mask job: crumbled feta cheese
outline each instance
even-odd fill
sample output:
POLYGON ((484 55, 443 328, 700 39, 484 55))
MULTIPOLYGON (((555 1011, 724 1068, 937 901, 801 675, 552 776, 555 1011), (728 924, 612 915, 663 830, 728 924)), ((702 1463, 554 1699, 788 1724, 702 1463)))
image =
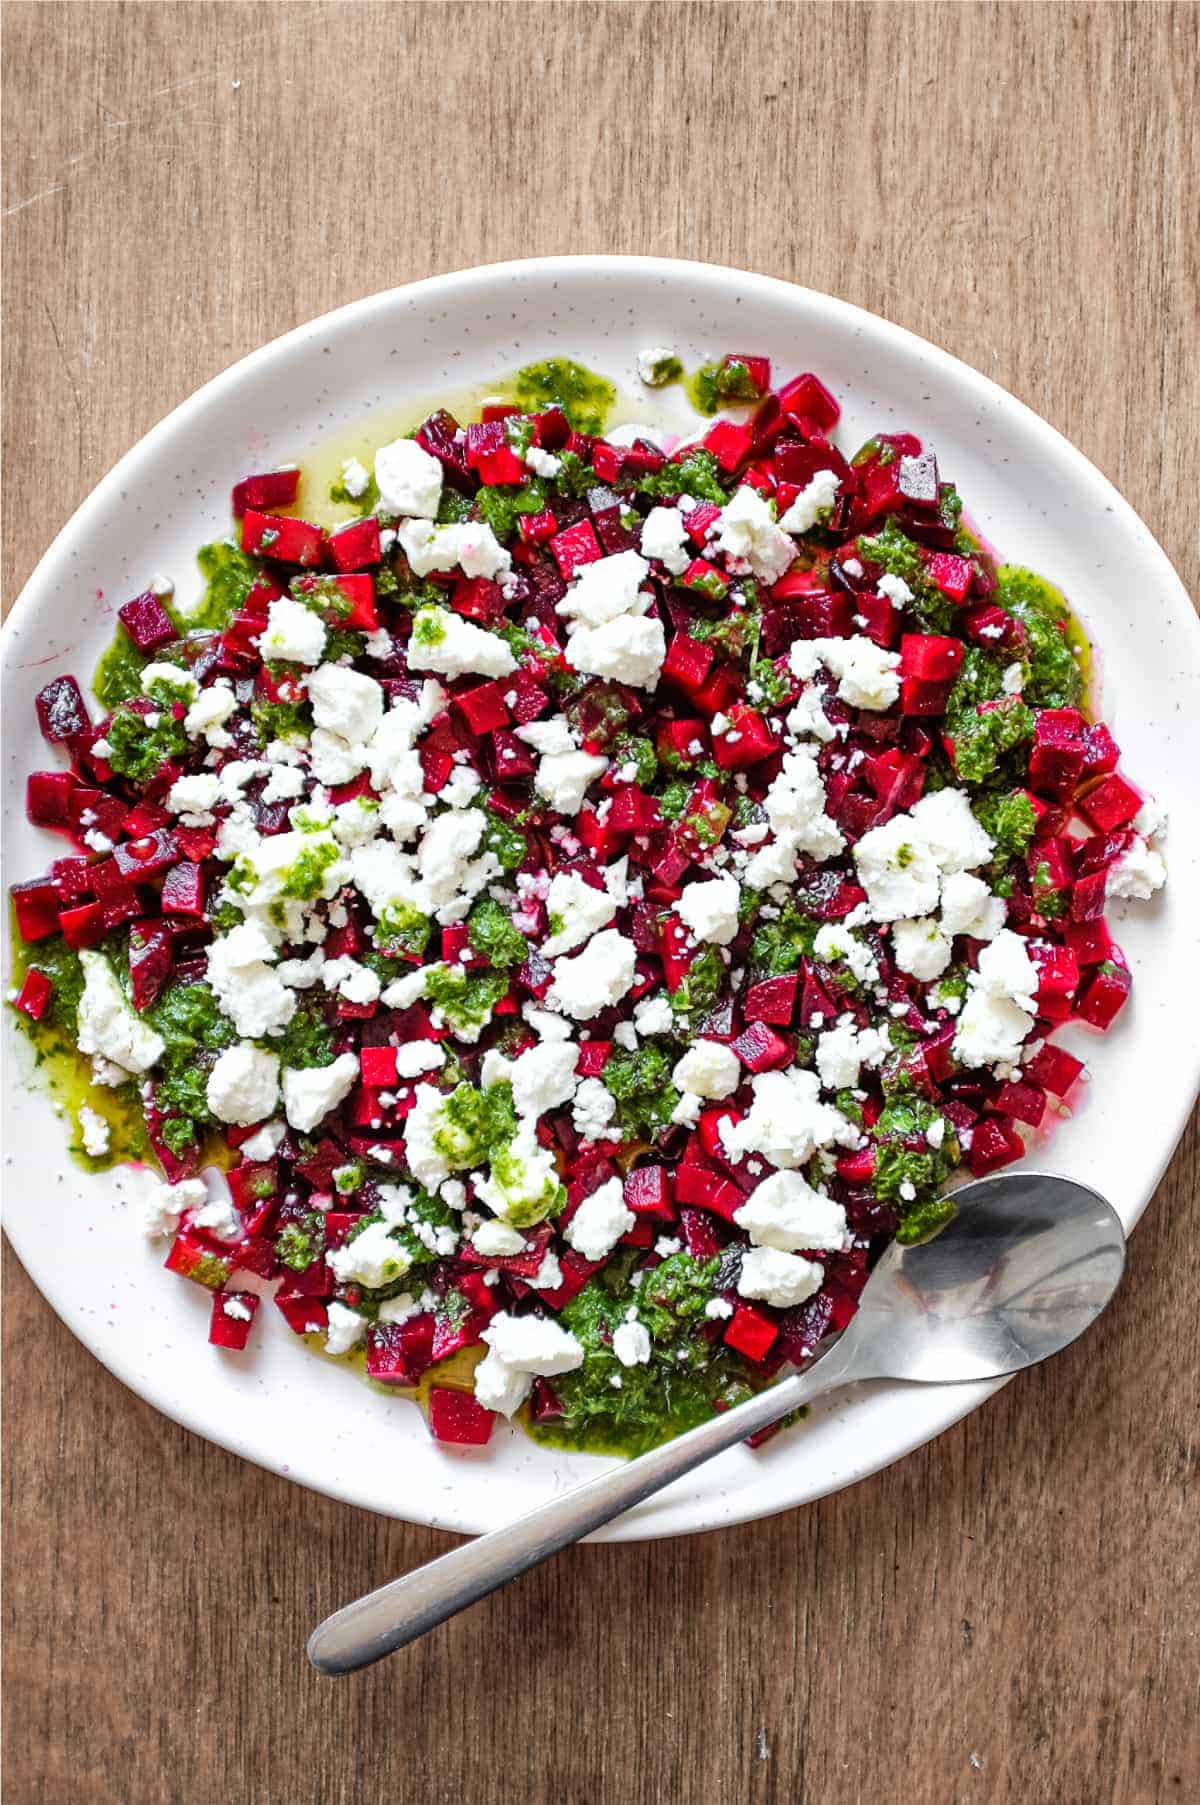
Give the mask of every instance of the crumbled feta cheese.
POLYGON ((650 572, 644 557, 630 549, 586 563, 579 567, 565 595, 556 605, 556 613, 584 628, 600 627, 626 614, 643 615, 650 598, 641 594, 641 587, 650 572))
POLYGON ((984 881, 968 872, 958 872, 943 878, 941 904, 941 924, 944 933, 952 937, 960 933, 981 941, 992 941, 1004 925, 1006 917, 1006 906, 1003 898, 992 895, 984 881))
POLYGON ((946 875, 976 868, 991 861, 995 844, 972 813, 968 798, 963 791, 946 788, 922 797, 911 809, 910 815, 927 844, 941 871, 946 875))
POLYGON ((495 1315, 482 1334, 482 1339, 510 1369, 550 1378, 576 1369, 583 1363, 583 1348, 576 1338, 551 1319, 533 1316, 518 1317, 503 1311, 495 1315))
POLYGON ((843 1251, 851 1243, 843 1206, 813 1189, 799 1171, 776 1171, 760 1183, 734 1215, 734 1222, 749 1234, 753 1243, 787 1252, 801 1250, 843 1251))
POLYGON ((267 1162, 271 1159, 285 1136, 285 1129, 281 1122, 274 1120, 263 1124, 254 1135, 242 1142, 240 1150, 244 1158, 251 1161, 267 1162))
POLYGON ((91 1157, 98 1158, 108 1152, 110 1143, 110 1129, 107 1120, 95 1110, 85 1104, 78 1111, 78 1122, 84 1152, 91 1157))
POLYGON ((295 1014, 296 998, 267 962, 275 958, 275 949, 259 922, 244 922, 210 944, 207 957, 207 977, 223 1013, 230 1017, 240 1037, 254 1040, 282 1030, 295 1014))
POLYGON ((382 722, 384 710, 383 692, 379 683, 370 676, 340 665, 322 664, 306 680, 315 726, 356 745, 370 740, 382 722))
POLYGON ((397 1048, 396 1053, 397 1078, 401 1080, 407 1080, 440 1068, 445 1064, 446 1052, 440 1043, 433 1041, 419 1041, 397 1048))
POLYGON ((329 1253, 327 1259, 336 1279, 343 1283, 357 1283, 373 1289, 389 1284, 406 1273, 412 1263, 411 1255, 392 1238, 389 1225, 384 1220, 370 1224, 349 1240, 329 1253))
POLYGON ((243 1231, 240 1219, 228 1196, 218 1196, 209 1199, 196 1212, 193 1218, 194 1226, 208 1230, 218 1241, 231 1242, 240 1239, 243 1231))
POLYGON ((894 704, 899 694, 899 654, 881 647, 869 638, 859 635, 847 639, 825 638, 794 641, 788 656, 789 669, 801 681, 811 679, 821 664, 838 679, 838 697, 850 705, 873 711, 885 710, 894 704))
POLYGON ((556 812, 565 816, 575 816, 582 806, 588 786, 608 769, 608 760, 601 756, 588 754, 578 749, 565 722, 558 720, 532 723, 516 729, 517 736, 539 754, 539 764, 534 783, 535 790, 556 812))
POLYGON ((635 1007, 633 1019, 639 1034, 648 1036, 672 1033, 675 1025, 675 1017, 668 998, 662 993, 642 999, 635 1007))
POLYGON ((889 600, 897 610, 902 610, 913 600, 913 593, 910 587, 902 578, 885 572, 878 580, 876 585, 877 593, 889 600))
POLYGON ((523 1121, 516 1137, 505 1148, 501 1159, 493 1157, 491 1171, 486 1179, 475 1174, 475 1191, 480 1202, 518 1227, 524 1227, 544 1218, 556 1205, 561 1196, 557 1167, 552 1153, 537 1142, 532 1121, 523 1121))
POLYGON ((120 1067, 124 1073, 140 1073, 152 1067, 162 1055, 165 1045, 162 1037, 138 1016, 130 1006, 109 963, 102 954, 86 948, 78 954, 84 976, 84 988, 77 1007, 76 1045, 84 1055, 98 1055, 120 1067))
POLYGON ((668 347, 656 346, 642 349, 636 356, 636 367, 639 378, 647 387, 661 387, 670 379, 669 372, 679 369, 679 361, 668 347))
POLYGON ((537 1273, 526 1281, 533 1289, 555 1291, 563 1284, 563 1278, 561 1264, 552 1249, 547 1249, 537 1273))
POLYGON ((435 520, 440 503, 443 479, 441 463, 413 439, 400 438, 378 449, 374 459, 375 478, 383 508, 396 515, 435 520))
POLYGON ((954 1056, 965 1068, 1018 1063, 1023 1043, 1033 1028, 1038 980, 1037 968, 1029 956, 1024 939, 1005 928, 979 954, 978 969, 968 975, 969 991, 958 1020, 953 1045, 954 1056))
POLYGON ((336 1301, 331 1301, 327 1307, 327 1330, 325 1350, 329 1355, 338 1355, 346 1353, 362 1339, 368 1327, 366 1317, 336 1301))
POLYGON ((279 1061, 276 1055, 260 1050, 248 1041, 241 1041, 220 1053, 206 1081, 206 1098, 210 1111, 220 1122, 251 1127, 270 1115, 277 1104, 279 1061))
POLYGON ((346 1098, 357 1079, 359 1063, 356 1055, 350 1052, 339 1054, 329 1066, 300 1069, 285 1067, 282 1073, 282 1086, 286 1117, 292 1126, 302 1132, 310 1131, 346 1098))
POLYGON ((168 809, 179 816, 185 826, 207 826, 213 822, 212 809, 221 797, 221 784, 218 777, 208 772, 180 777, 172 784, 166 799, 168 809))
POLYGON ((760 1300, 779 1308, 794 1307, 819 1291, 824 1277, 822 1266, 799 1255, 767 1247, 752 1248, 744 1253, 737 1287, 739 1295, 749 1299, 760 1300))
POLYGON ((901 919, 894 922, 891 929, 893 953, 897 966, 920 981, 928 983, 940 976, 950 962, 952 949, 950 941, 936 918, 927 917, 919 919, 901 919))
POLYGON ((721 1140, 731 1156, 738 1159, 748 1153, 760 1153, 777 1169, 797 1169, 806 1163, 817 1149, 835 1145, 851 1148, 859 1143, 858 1129, 834 1107, 819 1100, 820 1085, 816 1072, 795 1067, 756 1075, 752 1081, 754 1101, 742 1121, 727 1119, 721 1125, 721 1140))
POLYGON ((502 639, 445 608, 431 605, 420 608, 414 619, 413 633, 408 644, 408 662, 410 670, 430 670, 454 678, 471 672, 494 677, 506 676, 516 669, 516 659, 502 639))
POLYGON ((557 1041, 548 1039, 520 1054, 510 1067, 514 1105, 519 1115, 535 1120, 547 1111, 571 1101, 578 1082, 576 1077, 577 1045, 572 1039, 557 1041))
POLYGON ((626 1320, 617 1327, 612 1336, 612 1351, 620 1363, 626 1367, 649 1363, 652 1349, 651 1337, 644 1324, 636 1320, 626 1320))
POLYGON ((672 1075, 672 1083, 680 1090, 705 1099, 721 1099, 731 1094, 738 1086, 742 1072, 737 1057, 729 1048, 713 1040, 701 1039, 691 1046, 676 1063, 672 1075))
POLYGON ((598 1077, 589 1077, 581 1080, 574 1094, 572 1109, 572 1124, 577 1134, 588 1143, 604 1139, 616 1114, 616 1100, 598 1077))
POLYGON ((552 934, 541 944, 542 957, 552 958, 577 948, 612 921, 617 911, 617 903, 608 891, 589 885, 578 871, 557 872, 551 880, 545 901, 552 934))
POLYGON ((650 510, 642 525, 641 550, 643 558, 658 560, 673 575, 681 575, 690 561, 687 532, 682 517, 674 507, 656 506, 650 510))
POLYGON ((828 520, 841 487, 841 480, 832 469, 817 470, 778 522, 784 532, 796 535, 807 533, 819 522, 828 520))
POLYGON ((351 457, 343 461, 340 476, 341 486, 352 499, 358 499, 365 493, 370 481, 370 475, 366 468, 357 457, 351 457))
POLYGON ((1105 888, 1107 897, 1114 900, 1148 901, 1164 884, 1166 876, 1165 862, 1157 850, 1149 846, 1144 838, 1137 836, 1125 852, 1108 868, 1105 888))
POLYGON ((538 446, 530 446, 525 453, 525 461, 528 466, 537 475, 550 480, 557 476, 561 468, 561 460, 553 454, 538 446))
POLYGON ((222 1304, 222 1313, 233 1320, 247 1322, 253 1320, 253 1312, 250 1306, 237 1296, 228 1296, 222 1304))
POLYGON ((153 1237, 165 1237, 176 1233, 181 1215, 188 1210, 201 1208, 207 1200, 207 1189, 202 1179, 186 1179, 175 1183, 160 1183, 154 1185, 144 1205, 143 1224, 146 1233, 153 1237))
POLYGON ((566 662, 580 673, 610 678, 627 685, 653 690, 657 684, 666 653, 665 633, 660 621, 624 613, 598 628, 578 627, 569 639, 565 654, 566 662))
POLYGON ((326 646, 327 630, 319 615, 291 597, 284 596, 273 600, 268 606, 267 625, 255 642, 264 660, 293 662, 307 666, 318 665, 326 646))
POLYGON ((531 1374, 511 1368, 493 1351, 489 1351, 474 1369, 473 1380, 475 1397, 481 1406, 511 1418, 528 1396, 532 1387, 531 1374))
POLYGON ((728 945, 735 937, 739 926, 738 911, 740 899, 740 886, 732 875, 726 873, 709 880, 695 881, 685 884, 675 906, 675 911, 697 940, 720 946, 728 945))
POLYGON ((596 1261, 605 1259, 623 1235, 636 1224, 636 1216, 624 1203, 622 1179, 614 1177, 603 1184, 581 1203, 563 1232, 566 1243, 586 1259, 596 1261))
POLYGON ((881 1063, 888 1049, 886 1030, 882 1033, 872 1028, 857 1030, 852 1022, 845 1022, 820 1034, 817 1042, 816 1065, 823 1087, 832 1090, 851 1089, 858 1084, 861 1068, 864 1064, 874 1067, 881 1063))
MULTIPOLYGON (((434 571, 449 571, 458 565, 467 576, 495 580, 511 571, 511 554, 500 545, 491 528, 478 521, 438 527, 423 519, 411 519, 399 529, 397 537, 414 573, 422 577, 434 571)), ((506 674, 502 672, 489 672, 493 675, 506 674)))
POLYGON ((1017 661, 1006 667, 1002 676, 1002 688, 1004 693, 1010 696, 1019 695, 1022 689, 1023 675, 1022 665, 1017 661))
POLYGON ((744 871, 745 882, 755 890, 767 889, 777 883, 789 883, 794 878, 796 853, 805 851, 818 862, 825 862, 844 848, 844 838, 825 810, 825 790, 812 747, 801 747, 784 755, 781 769, 769 787, 763 803, 775 840, 752 855, 744 871))
POLYGON ((853 850, 859 878, 868 895, 869 904, 875 920, 883 922, 929 914, 937 907, 940 889, 939 865, 930 845, 911 815, 899 814, 863 835, 853 850))
POLYGON ((752 486, 742 485, 717 517, 715 547, 737 565, 749 568, 759 581, 769 584, 779 581, 795 559, 796 549, 787 533, 776 524, 769 502, 752 486))
POLYGON ((577 1020, 588 1020, 619 1001, 627 994, 635 979, 636 951, 633 943, 613 928, 599 932, 577 955, 557 959, 554 963, 554 978, 546 999, 548 1004, 577 1020))
POLYGON ((523 1235, 504 1221, 495 1218, 483 1221, 471 1234, 471 1244, 476 1253, 485 1258, 501 1258, 517 1256, 525 1250, 526 1243, 523 1235))
POLYGON ((704 1314, 707 1320, 723 1320, 732 1317, 735 1307, 725 1298, 716 1295, 706 1303, 704 1314))

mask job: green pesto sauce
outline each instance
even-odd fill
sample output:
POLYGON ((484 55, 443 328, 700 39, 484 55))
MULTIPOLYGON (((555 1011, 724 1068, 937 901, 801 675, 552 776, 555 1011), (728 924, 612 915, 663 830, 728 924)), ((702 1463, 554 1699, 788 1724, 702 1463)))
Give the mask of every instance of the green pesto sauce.
POLYGON ((532 1438, 542 1444, 633 1456, 709 1418, 715 1404, 732 1406, 762 1387, 762 1376, 719 1340, 711 1344, 693 1335, 712 1291, 719 1261, 698 1262, 686 1253, 673 1254, 649 1274, 639 1290, 629 1285, 629 1271, 637 1250, 616 1257, 561 1311, 561 1322, 585 1347, 584 1366, 551 1381, 565 1412, 560 1422, 526 1426, 532 1438), (625 1368, 612 1352, 612 1337, 632 1305, 651 1338, 651 1358, 647 1363, 625 1368))
POLYGON ((561 407, 574 429, 582 433, 601 434, 617 398, 614 384, 571 359, 549 359, 522 367, 498 392, 527 412, 536 412, 556 404, 561 407))
POLYGON ((703 365, 684 379, 685 390, 696 411, 707 416, 714 415, 723 404, 751 404, 761 399, 761 393, 754 381, 747 366, 737 358, 731 357, 703 365))
POLYGON ((997 602, 1021 620, 1031 638, 1028 652, 1029 676, 1024 688, 1024 701, 1038 707, 1078 707, 1088 712, 1091 674, 1091 649, 1086 636, 1062 592, 1030 569, 1007 563, 998 568, 997 602))

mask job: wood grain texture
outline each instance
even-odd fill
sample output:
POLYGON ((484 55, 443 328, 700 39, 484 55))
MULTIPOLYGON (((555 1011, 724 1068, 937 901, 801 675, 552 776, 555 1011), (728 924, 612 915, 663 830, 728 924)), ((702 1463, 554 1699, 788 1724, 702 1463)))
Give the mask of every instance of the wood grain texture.
MULTIPOLYGON (((521 254, 606 250, 698 256, 792 278, 852 299, 940 342, 1032 403, 1116 481, 1199 591, 1195 521, 1199 11, 1190 5, 10 4, 5 8, 5 601, 74 507, 148 426, 233 358, 328 307, 424 274, 521 254)), ((1195 1600, 1197 1319, 1197 1137, 1191 1133, 1136 1241, 1128 1288, 1087 1345, 1022 1380, 935 1444, 859 1488, 766 1523, 676 1543, 575 1550, 378 1671, 334 1685, 306 1671, 303 1640, 314 1619, 350 1595, 442 1550, 450 1539, 315 1498, 190 1436, 124 1391, 73 1341, 8 1258, 7 1782, 12 1805, 344 1805, 363 1800, 573 1805, 877 1800, 1087 1805, 1194 1799, 1200 1791, 1195 1600)))

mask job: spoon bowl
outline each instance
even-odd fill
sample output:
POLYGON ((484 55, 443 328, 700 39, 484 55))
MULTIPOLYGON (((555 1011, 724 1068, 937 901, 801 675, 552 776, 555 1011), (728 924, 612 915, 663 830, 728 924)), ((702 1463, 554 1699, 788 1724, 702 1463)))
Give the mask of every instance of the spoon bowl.
POLYGON ((334 1675, 356 1670, 407 1644, 559 1550, 575 1542, 727 1448, 830 1390, 860 1380, 886 1378, 925 1384, 948 1384, 1007 1376, 1039 1363, 1076 1341, 1107 1307, 1125 1269, 1125 1238, 1120 1220, 1106 1200, 1083 1183, 1023 1170, 974 1181, 954 1192, 959 1212, 933 1240, 913 1246, 891 1245, 876 1265, 848 1328, 801 1371, 678 1437, 345 1606, 319 1625, 307 1643, 309 1659, 320 1672, 334 1675))

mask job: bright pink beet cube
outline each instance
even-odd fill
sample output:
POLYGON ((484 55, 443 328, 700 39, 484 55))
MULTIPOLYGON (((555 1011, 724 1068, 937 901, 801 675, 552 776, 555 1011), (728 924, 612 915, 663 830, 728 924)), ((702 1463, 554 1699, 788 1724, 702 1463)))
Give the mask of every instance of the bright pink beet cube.
POLYGON ((1094 826, 1104 832, 1109 833, 1133 820, 1140 810, 1144 799, 1139 791, 1118 774, 1113 773, 1079 799, 1079 809, 1094 826))
POLYGON ((556 534, 549 543, 563 580, 569 581, 579 567, 600 559, 602 552, 591 522, 583 520, 556 534))
POLYGON ((631 1169, 624 1179, 624 1200, 626 1207, 638 1215, 672 1219, 674 1212, 671 1195, 671 1178, 665 1167, 657 1164, 646 1164, 631 1169))
POLYGON ((482 1446, 489 1441, 495 1422, 494 1413, 480 1404, 471 1393, 445 1387, 433 1386, 430 1391, 429 1423, 434 1439, 444 1444, 482 1446))
POLYGON ((118 616, 130 639, 139 651, 150 652, 178 637, 178 632, 160 599, 148 590, 121 606, 118 611, 118 616))
POLYGON ((57 678, 43 687, 34 700, 40 731, 49 743, 67 743, 90 730, 91 723, 81 690, 75 678, 69 675, 57 678))
POLYGON ((739 1303, 728 1323, 723 1338, 727 1344, 756 1363, 764 1359, 777 1337, 778 1328, 775 1322, 762 1311, 749 1304, 739 1303))
POLYGON ((304 567, 315 567, 321 563, 324 534, 319 526, 294 517, 275 515, 248 508, 242 522, 241 548, 245 551, 304 567))
POLYGON ((362 570, 364 566, 379 563, 381 556, 380 532, 377 518, 371 516, 340 528, 331 533, 328 542, 330 558, 336 571, 343 573, 362 570))
POLYGON ((26 974, 14 1006, 33 1020, 42 1020, 52 1000, 54 987, 52 980, 45 973, 31 968, 26 974))
POLYGON ((1102 1030, 1106 1030, 1127 1002, 1131 987, 1131 978, 1127 967, 1113 959, 1108 959, 1096 967, 1077 1003, 1076 1013, 1079 1018, 1102 1030))
POLYGON ((298 492, 300 473, 298 468, 251 475, 237 483, 232 490, 231 507, 235 518, 241 518, 249 510, 265 510, 294 503, 298 492))
POLYGON ((261 1299, 256 1293, 249 1292, 227 1291, 214 1294, 209 1336, 210 1343, 223 1348, 241 1350, 245 1348, 261 1299))
POLYGON ((987 1116, 978 1120, 971 1131, 972 1139, 966 1162, 974 1176, 978 1177, 1000 1168, 1022 1157, 1025 1150, 1021 1138, 1009 1122, 998 1116, 987 1116))

